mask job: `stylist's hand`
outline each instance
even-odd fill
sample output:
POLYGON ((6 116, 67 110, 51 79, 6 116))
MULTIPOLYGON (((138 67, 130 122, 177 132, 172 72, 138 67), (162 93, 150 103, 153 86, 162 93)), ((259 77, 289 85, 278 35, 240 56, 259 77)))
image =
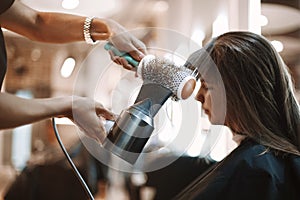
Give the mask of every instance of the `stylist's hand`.
MULTIPOLYGON (((109 42, 111 42, 118 50, 129 53, 135 60, 140 61, 145 56, 146 52, 146 47, 144 43, 138 39, 119 24, 116 22, 112 20, 107 20, 106 22, 110 28, 112 33, 111 37, 109 38, 109 42)), ((124 58, 114 55, 112 51, 109 51, 112 60, 116 63, 123 66, 124 68, 129 70, 133 70, 133 66, 128 63, 124 58)))
POLYGON ((88 136, 94 139, 100 143, 102 144, 107 134, 102 121, 103 119, 104 118, 110 120, 114 120, 116 119, 116 115, 115 115, 111 112, 103 107, 102 104, 91 99, 86 97, 81 97, 75 96, 73 97, 72 108, 72 114, 67 118, 70 118, 80 129, 82 131, 88 136))

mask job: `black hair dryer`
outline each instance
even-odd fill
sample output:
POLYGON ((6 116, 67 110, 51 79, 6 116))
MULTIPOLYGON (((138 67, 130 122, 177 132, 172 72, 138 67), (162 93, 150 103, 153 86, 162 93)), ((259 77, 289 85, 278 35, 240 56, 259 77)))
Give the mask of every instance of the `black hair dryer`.
POLYGON ((114 122, 112 127, 108 130, 108 134, 105 140, 104 139, 103 147, 121 158, 131 164, 134 165, 139 156, 142 152, 154 129, 154 118, 155 116, 163 105, 172 94, 170 90, 164 87, 159 84, 149 82, 145 80, 136 99, 134 104, 128 108, 123 110, 116 121, 114 122))
POLYGON ((103 147, 131 164, 135 163, 151 135, 154 129, 153 122, 153 116, 149 113, 152 106, 152 102, 150 98, 148 98, 136 103, 128 108, 122 111, 118 118, 110 129, 108 134, 103 144, 103 147))
POLYGON ((133 60, 129 55, 120 52, 110 44, 104 46, 106 50, 112 50, 116 55, 121 56, 127 59, 127 61, 133 64, 133 66, 138 66, 138 71, 148 72, 143 76, 143 84, 135 101, 134 105, 122 111, 118 118, 109 131, 107 136, 103 144, 103 147, 129 163, 134 164, 142 152, 154 129, 153 119, 163 105, 169 97, 174 96, 180 91, 180 94, 183 90, 184 86, 180 87, 181 83, 186 84, 186 80, 190 80, 189 73, 185 73, 185 71, 179 67, 175 66, 173 62, 161 62, 157 61, 151 56, 146 59, 147 55, 140 63, 141 67, 138 62, 132 62, 133 60), (175 93, 172 89, 177 88, 175 93))
MULTIPOLYGON (((142 152, 154 129, 154 117, 158 112, 167 99, 173 94, 171 90, 165 87, 158 83, 155 83, 144 78, 143 84, 136 99, 134 104, 128 108, 123 110, 116 121, 113 124, 111 128, 107 130, 108 134, 106 138, 103 143, 103 147, 107 150, 113 153, 118 156, 122 159, 133 165, 136 161, 142 152)), ((126 58, 129 63, 136 67, 139 63, 135 61, 127 54, 121 52, 109 43, 105 45, 105 50, 111 50, 117 55, 126 58)))

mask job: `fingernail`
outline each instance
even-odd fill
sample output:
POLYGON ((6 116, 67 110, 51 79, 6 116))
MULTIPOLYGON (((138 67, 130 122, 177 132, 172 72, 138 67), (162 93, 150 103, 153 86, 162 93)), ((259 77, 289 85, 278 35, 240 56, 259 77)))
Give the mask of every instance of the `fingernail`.
POLYGON ((133 68, 133 66, 129 65, 126 66, 128 70, 134 69, 133 68))
POLYGON ((141 59, 145 57, 143 53, 142 55, 141 52, 138 56, 140 60, 141 59))

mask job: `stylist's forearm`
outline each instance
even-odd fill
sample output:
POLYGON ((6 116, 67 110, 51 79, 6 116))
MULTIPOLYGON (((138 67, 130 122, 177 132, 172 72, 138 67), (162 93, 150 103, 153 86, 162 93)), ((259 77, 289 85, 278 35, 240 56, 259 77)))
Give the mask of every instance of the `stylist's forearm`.
POLYGON ((16 96, 10 94, 4 93, 0 93, 0 111, 1 109, 0 118, 0 129, 5 129, 36 122, 45 119, 52 117, 59 117, 70 116, 71 114, 72 101, 72 97, 57 98, 47 99, 28 99, 20 98, 16 96))
MULTIPOLYGON (((35 27, 39 29, 36 36, 34 40, 38 40, 43 42, 58 43, 74 42, 79 41, 84 41, 83 31, 84 23, 86 17, 82 16, 78 16, 69 14, 50 13, 38 12, 38 19, 39 17, 38 23, 35 27)), ((91 34, 94 40, 105 40, 109 38, 111 34, 109 28, 106 23, 98 18, 93 18, 91 25, 91 34)))

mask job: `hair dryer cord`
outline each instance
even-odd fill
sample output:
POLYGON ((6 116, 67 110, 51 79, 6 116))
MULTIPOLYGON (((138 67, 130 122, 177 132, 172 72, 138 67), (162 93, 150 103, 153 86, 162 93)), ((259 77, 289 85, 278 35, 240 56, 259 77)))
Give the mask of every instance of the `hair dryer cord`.
POLYGON ((90 200, 94 200, 94 198, 87 185, 77 169, 75 165, 69 155, 65 148, 59 135, 55 121, 54 117, 53 119, 52 117, 52 123, 55 134, 55 135, 62 150, 71 166, 76 176, 80 182, 86 194, 89 198, 90 200))

